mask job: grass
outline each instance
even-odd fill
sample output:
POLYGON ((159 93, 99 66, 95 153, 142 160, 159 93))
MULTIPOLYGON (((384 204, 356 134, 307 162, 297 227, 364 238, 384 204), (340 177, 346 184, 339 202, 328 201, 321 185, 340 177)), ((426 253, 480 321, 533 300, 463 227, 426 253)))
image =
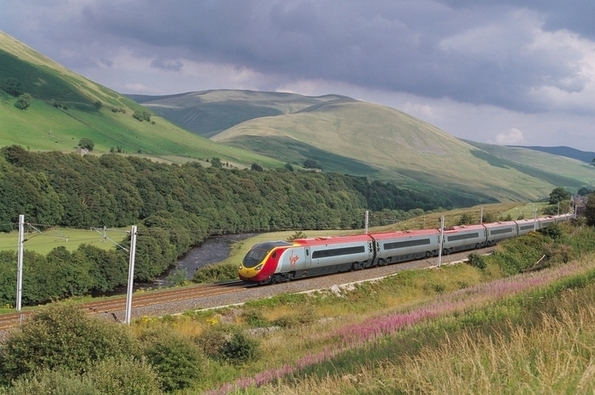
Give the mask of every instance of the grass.
MULTIPOLYGON (((379 171, 374 177, 394 180, 411 185, 430 184, 437 188, 460 189, 502 200, 537 200, 546 196, 551 190, 550 184, 543 180, 545 173, 557 173, 553 168, 538 173, 533 171, 534 166, 511 166, 512 162, 495 163, 473 154, 474 148, 430 125, 396 110, 363 102, 347 102, 325 106, 316 110, 269 117, 257 118, 244 122, 213 136, 212 140, 231 145, 239 139, 291 139, 305 153, 315 153, 314 148, 328 152, 334 156, 334 162, 327 162, 329 167, 342 162, 341 158, 349 158, 354 163, 363 163, 379 171), (523 185, 522 191, 516 186, 523 185)), ((564 182, 563 186, 576 187, 581 183, 578 177, 555 178, 550 179, 564 182)), ((571 166, 584 178, 589 170, 576 163, 569 163, 563 158, 566 167, 571 166)), ((269 151, 268 155, 275 157, 287 156, 272 147, 260 146, 261 152, 269 151)), ((295 152, 290 157, 297 157, 295 152)))
MULTIPOLYGON (((108 229, 106 233, 107 239, 104 241, 103 230, 86 230, 67 228, 46 228, 40 227, 35 229, 31 227, 27 226, 25 236, 24 249, 36 252, 43 255, 47 255, 51 250, 57 247, 62 246, 71 252, 76 250, 80 244, 90 244, 98 248, 108 250, 116 248, 115 242, 119 244, 126 237, 126 231, 131 230, 128 228, 118 228, 108 229)), ((18 231, 13 231, 9 233, 0 233, 0 250, 12 250, 16 251, 18 247, 18 231)))
MULTIPOLYGON (((239 393, 256 393, 297 394, 317 392, 322 394, 363 393, 558 393, 555 389, 566 388, 562 393, 574 393, 578 382, 589 383, 592 350, 595 286, 591 285, 595 273, 592 255, 589 260, 564 267, 476 285, 452 292, 446 292, 408 308, 395 307, 392 313, 365 310, 365 304, 358 304, 362 311, 357 315, 344 315, 339 318, 321 321, 263 335, 261 340, 265 343, 268 369, 262 370, 260 363, 251 363, 249 375, 211 393, 235 393, 233 388, 245 388, 239 393), (545 326, 545 333, 538 332, 544 322, 553 322, 561 317, 568 321, 557 326, 545 326), (564 367, 573 377, 557 377, 561 384, 552 382, 556 370, 562 371, 564 367), (552 373, 548 378, 540 377, 539 364, 543 364, 543 371, 552 373), (560 342, 560 328, 567 329, 564 342, 560 342), (527 371, 531 370, 536 382, 527 381, 527 371), (560 295, 571 296, 567 301, 558 302, 560 295), (583 338, 577 328, 590 333, 583 338), (560 368, 557 361, 570 361, 560 368), (542 343, 536 354, 535 345, 537 341, 542 343), (586 306, 587 315, 577 306, 586 306), (481 380, 486 377, 491 380, 486 384, 481 380), (577 367, 569 364, 579 361, 577 367), (581 343, 575 344, 578 335, 581 343)), ((377 292, 370 293, 370 288, 352 291, 368 294, 374 301, 377 292)), ((294 306, 303 305, 303 300, 297 300, 294 306)))
MULTIPOLYGON (((277 383, 251 392, 284 394, 309 393, 316 387, 316 393, 325 394, 361 393, 370 394, 393 393, 456 394, 503 393, 592 393, 595 388, 593 378, 595 371, 593 343, 595 339, 595 286, 592 282, 594 274, 592 256, 582 264, 586 274, 575 273, 565 278, 559 278, 543 288, 504 298, 460 315, 450 315, 406 328, 392 337, 387 337, 313 367, 306 373, 284 379, 277 383), (585 279, 576 283, 575 278, 585 279)), ((362 329, 350 329, 357 334, 362 329)), ((517 281, 523 281, 522 275, 517 281)))

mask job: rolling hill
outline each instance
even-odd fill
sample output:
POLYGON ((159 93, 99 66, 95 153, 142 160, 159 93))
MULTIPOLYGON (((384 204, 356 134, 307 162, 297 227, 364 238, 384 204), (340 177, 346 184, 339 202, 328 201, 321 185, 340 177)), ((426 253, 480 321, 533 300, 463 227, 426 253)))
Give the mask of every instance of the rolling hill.
POLYGON ((321 164, 324 170, 343 172, 406 184, 416 189, 445 189, 484 197, 490 196, 500 200, 533 200, 547 197, 554 187, 561 186, 574 190, 593 183, 593 171, 585 164, 563 157, 527 149, 495 146, 459 140, 427 123, 394 109, 335 95, 311 97, 285 93, 219 90, 188 93, 170 96, 134 98, 155 112, 199 134, 206 136, 219 143, 245 149, 299 166, 307 159, 312 159, 321 164))
POLYGON ((95 143, 94 152, 105 153, 111 150, 131 154, 138 154, 175 162, 217 157, 240 166, 248 166, 255 161, 270 166, 282 166, 283 162, 260 156, 248 151, 221 145, 183 129, 167 120, 149 112, 146 108, 126 97, 70 71, 0 31, 0 118, 2 122, 0 129, 0 147, 15 144, 34 150, 51 150, 74 151, 82 138, 89 138, 95 143), (29 109, 21 110, 14 106, 20 93, 30 94, 32 98, 29 109), (133 116, 143 112, 149 116, 143 122, 133 116))
POLYGON ((217 157, 239 167, 247 167, 254 163, 266 168, 281 167, 288 163, 300 167, 307 158, 318 162, 324 170, 351 174, 386 181, 392 181, 419 191, 454 193, 470 201, 538 200, 547 197, 553 188, 560 186, 573 190, 593 184, 593 170, 588 164, 550 154, 513 148, 483 145, 459 140, 432 125, 392 108, 359 101, 340 95, 312 97, 289 93, 217 90, 157 97, 143 96, 124 96, 70 71, 0 31, 0 118, 0 147, 17 144, 31 150, 51 150, 74 151, 80 139, 89 137, 95 144, 94 151, 99 154, 114 151, 178 163, 186 161, 217 157), (14 107, 20 93, 29 93, 32 99, 26 111, 14 107))

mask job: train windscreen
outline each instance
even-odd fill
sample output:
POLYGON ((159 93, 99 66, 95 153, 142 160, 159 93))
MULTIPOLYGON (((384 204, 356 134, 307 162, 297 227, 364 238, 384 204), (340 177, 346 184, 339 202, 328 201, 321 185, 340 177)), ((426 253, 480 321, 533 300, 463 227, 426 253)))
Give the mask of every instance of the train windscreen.
POLYGON ((252 268, 261 263, 266 256, 273 248, 281 246, 289 246, 292 244, 287 242, 280 241, 278 242, 269 242, 261 243, 256 245, 247 253, 242 262, 242 265, 247 268, 252 268))

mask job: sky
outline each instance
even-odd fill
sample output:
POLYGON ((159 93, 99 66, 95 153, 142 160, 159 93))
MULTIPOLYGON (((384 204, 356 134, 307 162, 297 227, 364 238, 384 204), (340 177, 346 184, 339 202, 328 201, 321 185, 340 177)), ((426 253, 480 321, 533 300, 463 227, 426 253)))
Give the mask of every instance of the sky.
POLYGON ((312 96, 338 94, 398 109, 434 125, 455 137, 492 144, 534 146, 568 146, 585 151, 595 151, 595 0, 581 0, 207 0, 0 0, 0 30, 85 77, 121 93, 160 95, 215 89, 243 89, 261 91, 291 92, 312 96))

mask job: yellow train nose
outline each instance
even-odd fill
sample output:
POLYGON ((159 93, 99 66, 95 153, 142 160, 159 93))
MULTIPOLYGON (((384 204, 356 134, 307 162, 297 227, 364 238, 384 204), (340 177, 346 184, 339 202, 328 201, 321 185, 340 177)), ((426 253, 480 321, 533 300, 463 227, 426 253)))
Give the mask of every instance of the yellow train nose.
POLYGON ((251 268, 245 268, 244 266, 240 266, 239 272, 239 276, 243 279, 249 279, 257 275, 262 267, 262 265, 258 265, 257 267, 251 268))

